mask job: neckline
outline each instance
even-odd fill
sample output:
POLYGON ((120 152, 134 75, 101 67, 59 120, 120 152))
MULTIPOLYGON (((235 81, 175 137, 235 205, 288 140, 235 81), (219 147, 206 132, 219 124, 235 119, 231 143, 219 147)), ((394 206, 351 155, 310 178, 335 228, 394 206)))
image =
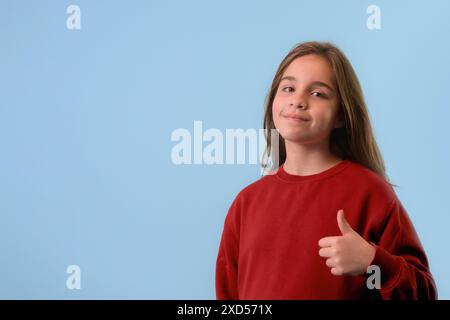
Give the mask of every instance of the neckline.
POLYGON ((283 181, 295 183, 310 181, 322 179, 336 174, 341 171, 349 165, 350 161, 344 158, 342 161, 330 168, 318 173, 309 175, 296 175, 288 173, 284 169, 284 163, 280 166, 276 173, 276 176, 283 181))

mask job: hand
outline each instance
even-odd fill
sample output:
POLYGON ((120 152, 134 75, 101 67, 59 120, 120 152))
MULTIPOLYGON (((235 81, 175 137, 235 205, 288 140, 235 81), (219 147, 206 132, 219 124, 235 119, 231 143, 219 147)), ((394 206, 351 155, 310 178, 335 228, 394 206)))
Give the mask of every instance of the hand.
POLYGON ((320 248, 319 253, 321 257, 327 258, 326 265, 331 268, 331 273, 336 276, 345 275, 360 275, 366 273, 367 268, 373 260, 375 255, 376 249, 355 231, 354 231, 346 220, 344 215, 344 211, 342 209, 337 212, 337 222, 342 235, 340 236, 327 237, 320 239, 319 244, 320 248))

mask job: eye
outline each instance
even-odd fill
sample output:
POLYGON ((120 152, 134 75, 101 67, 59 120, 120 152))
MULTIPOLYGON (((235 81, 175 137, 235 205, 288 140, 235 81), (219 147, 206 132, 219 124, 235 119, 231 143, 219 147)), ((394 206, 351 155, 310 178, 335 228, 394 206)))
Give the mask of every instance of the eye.
POLYGON ((293 91, 293 87, 285 87, 281 89, 283 90, 281 91, 288 92, 292 92, 293 91))
POLYGON ((325 95, 319 92, 313 92, 312 95, 315 95, 317 97, 325 98, 325 95))

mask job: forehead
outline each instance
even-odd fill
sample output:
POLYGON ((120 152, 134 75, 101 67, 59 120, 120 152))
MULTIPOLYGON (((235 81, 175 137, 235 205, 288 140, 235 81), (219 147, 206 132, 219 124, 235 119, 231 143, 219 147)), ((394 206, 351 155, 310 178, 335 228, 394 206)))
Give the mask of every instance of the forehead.
POLYGON ((317 81, 321 81, 333 84, 334 75, 331 67, 327 59, 321 56, 312 54, 297 58, 291 62, 292 63, 288 66, 282 76, 293 76, 298 79, 298 81, 306 82, 317 81))

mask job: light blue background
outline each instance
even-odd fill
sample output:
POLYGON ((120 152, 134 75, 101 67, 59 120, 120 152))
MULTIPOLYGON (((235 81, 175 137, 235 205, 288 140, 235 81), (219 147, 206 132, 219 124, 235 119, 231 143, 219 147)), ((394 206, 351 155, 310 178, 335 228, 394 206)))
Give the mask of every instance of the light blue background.
POLYGON ((193 120, 203 120, 203 128, 261 128, 264 99, 278 64, 296 43, 307 40, 329 40, 341 47, 354 65, 364 90, 377 140, 382 151, 392 182, 398 185, 397 194, 412 218, 428 256, 441 298, 450 299, 449 235, 450 217, 448 206, 450 183, 450 114, 449 1, 228 1, 223 0, 185 1, 11 1, 0 0, 0 298, 75 299, 108 298, 145 299, 214 299, 215 261, 225 216, 231 202, 242 188, 259 178, 259 168, 255 165, 173 165, 169 156, 174 143, 170 139, 171 132, 179 127, 193 131, 193 120), (72 264, 81 266, 81 290, 67 290, 65 268, 72 264), (66 9, 72 3, 81 7, 81 30, 66 29, 66 9), (366 9, 372 3, 381 7, 382 30, 368 30, 366 9))

